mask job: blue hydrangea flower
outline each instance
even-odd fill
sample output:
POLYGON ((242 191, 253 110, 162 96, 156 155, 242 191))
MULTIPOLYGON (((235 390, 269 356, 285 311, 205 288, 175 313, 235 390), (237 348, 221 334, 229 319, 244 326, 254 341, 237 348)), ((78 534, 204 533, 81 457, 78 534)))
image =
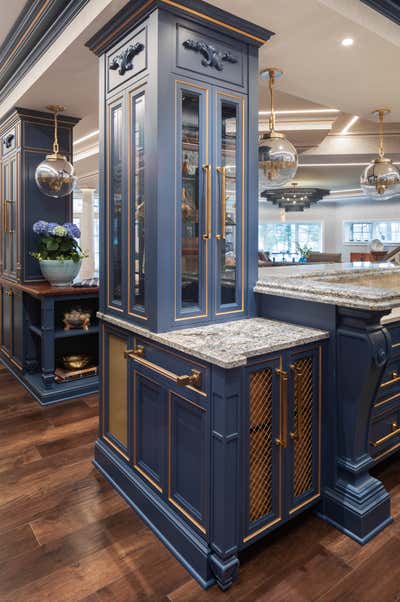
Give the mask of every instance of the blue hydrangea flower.
POLYGON ((62 226, 67 230, 68 234, 69 237, 74 238, 80 238, 81 234, 79 227, 76 224, 72 223, 66 223, 62 226))
POLYGON ((58 227, 60 225, 57 223, 53 222, 49 222, 48 224, 47 222, 47 227, 46 234, 48 235, 52 235, 54 228, 58 227))
POLYGON ((49 230, 49 234, 60 237, 67 237, 68 235, 67 229, 63 226, 59 225, 56 225, 50 232, 49 230))
POLYGON ((33 224, 33 232, 38 235, 47 234, 48 232, 48 224, 47 222, 43 220, 39 220, 33 224))

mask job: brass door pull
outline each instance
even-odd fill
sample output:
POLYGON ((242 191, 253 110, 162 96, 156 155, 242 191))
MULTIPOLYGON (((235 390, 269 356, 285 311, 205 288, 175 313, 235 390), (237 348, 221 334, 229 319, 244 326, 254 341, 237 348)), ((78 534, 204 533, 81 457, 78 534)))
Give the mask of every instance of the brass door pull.
POLYGON ((201 389, 202 383, 202 375, 200 371, 192 369, 190 374, 178 375, 146 359, 144 356, 145 349, 142 345, 138 345, 133 349, 125 351, 124 355, 125 359, 132 359, 144 366, 168 378, 179 385, 193 387, 197 389, 201 389))
POLYGON ((303 411, 302 407, 304 386, 304 371, 300 369, 294 364, 289 367, 295 376, 295 393, 296 415, 296 427, 294 431, 290 432, 290 436, 293 440, 297 441, 302 438, 303 428, 303 411))
POLYGON ((275 443, 279 446, 283 448, 287 447, 288 414, 288 373, 281 369, 276 369, 276 373, 280 378, 280 433, 279 437, 275 439, 275 443))
POLYGON ((219 240, 226 240, 226 198, 227 200, 226 193, 226 166, 218 166, 216 168, 217 172, 221 174, 221 190, 220 195, 221 195, 220 199, 221 207, 221 234, 217 234, 216 237, 219 240))
POLYGON ((206 180, 206 184, 205 188, 206 192, 205 197, 206 201, 205 222, 205 234, 203 234, 203 240, 210 240, 212 235, 211 230, 211 164, 206 164, 202 165, 202 169, 205 174, 206 180))
POLYGON ((380 385, 380 388, 384 388, 388 386, 392 385, 398 382, 400 382, 400 377, 397 371, 393 371, 391 375, 391 380, 385 382, 380 385))
POLYGON ((374 442, 370 442, 373 447, 378 447, 383 444, 390 440, 394 437, 398 435, 400 435, 400 428, 397 424, 397 422, 393 422, 391 426, 392 430, 392 432, 378 440, 374 442))

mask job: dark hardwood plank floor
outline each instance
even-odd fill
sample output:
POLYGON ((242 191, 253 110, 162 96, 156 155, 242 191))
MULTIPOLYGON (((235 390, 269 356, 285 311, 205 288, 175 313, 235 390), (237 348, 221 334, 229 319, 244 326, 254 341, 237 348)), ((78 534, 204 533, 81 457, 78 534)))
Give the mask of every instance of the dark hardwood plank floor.
POLYGON ((362 547, 317 518, 309 512, 243 553, 240 578, 237 584, 224 594, 215 587, 205 593, 137 516, 93 467, 91 462, 97 429, 97 405, 95 397, 83 398, 54 407, 41 408, 0 365, 0 601, 25 602, 47 601, 56 602, 84 600, 88 602, 192 602, 218 600, 228 601, 309 602, 400 602, 400 454, 376 470, 392 494, 394 523, 369 544, 362 547))

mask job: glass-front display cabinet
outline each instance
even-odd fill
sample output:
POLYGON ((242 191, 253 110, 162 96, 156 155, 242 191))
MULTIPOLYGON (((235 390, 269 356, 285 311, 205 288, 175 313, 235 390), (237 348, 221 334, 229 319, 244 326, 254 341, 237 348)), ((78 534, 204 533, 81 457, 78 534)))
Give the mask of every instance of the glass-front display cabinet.
POLYGON ((103 214, 102 280, 105 284, 100 310, 157 331, 244 317, 254 314, 252 291, 257 273, 258 192, 257 187, 257 123, 258 49, 261 39, 212 22, 190 11, 183 15, 178 7, 163 5, 161 10, 156 2, 144 11, 133 25, 112 33, 99 32, 87 45, 100 56, 102 91, 101 106, 103 214))

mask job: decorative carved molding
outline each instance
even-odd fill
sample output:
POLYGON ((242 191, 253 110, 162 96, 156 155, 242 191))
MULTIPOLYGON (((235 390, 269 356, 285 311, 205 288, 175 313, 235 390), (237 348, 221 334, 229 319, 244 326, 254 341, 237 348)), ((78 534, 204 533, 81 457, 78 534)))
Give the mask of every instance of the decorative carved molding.
POLYGON ((134 45, 130 45, 119 55, 115 57, 110 61, 109 68, 112 70, 117 70, 118 68, 118 73, 122 76, 128 71, 133 69, 133 58, 145 49, 143 43, 135 43, 134 45))
POLYGON ((6 149, 10 148, 15 137, 15 134, 11 133, 10 133, 3 138, 3 144, 6 149))
POLYGON ((189 39, 183 42, 183 46, 187 49, 191 49, 200 53, 204 57, 201 62, 203 66, 216 68, 219 71, 223 71, 224 67, 222 62, 237 63, 238 59, 232 56, 230 52, 220 52, 213 46, 201 41, 195 41, 189 39))

